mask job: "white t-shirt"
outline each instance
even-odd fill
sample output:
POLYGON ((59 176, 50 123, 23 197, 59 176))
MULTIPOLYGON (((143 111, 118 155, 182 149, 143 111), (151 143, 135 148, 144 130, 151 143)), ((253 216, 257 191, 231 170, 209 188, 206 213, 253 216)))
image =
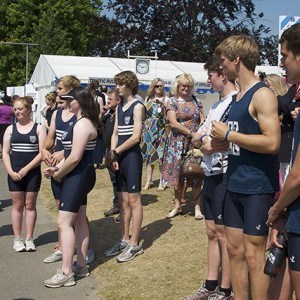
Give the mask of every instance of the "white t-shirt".
MULTIPOLYGON (((230 93, 222 98, 211 107, 207 116, 204 123, 199 127, 198 132, 204 132, 209 135, 211 128, 211 121, 220 121, 224 113, 231 102, 232 101, 232 97, 238 93, 238 90, 230 93)), ((221 153, 222 155, 222 161, 223 167, 218 171, 212 171, 212 161, 214 158, 214 153, 208 155, 204 155, 202 160, 201 166, 206 176, 211 176, 223 173, 226 173, 227 169, 228 161, 228 153, 229 152, 225 151, 221 153)), ((209 140, 211 138, 208 136, 209 140)))

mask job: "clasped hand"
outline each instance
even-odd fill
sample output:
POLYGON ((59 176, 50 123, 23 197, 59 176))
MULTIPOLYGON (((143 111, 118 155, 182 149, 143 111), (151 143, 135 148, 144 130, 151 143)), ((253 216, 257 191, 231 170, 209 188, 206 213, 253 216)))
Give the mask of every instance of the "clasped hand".
POLYGON ((210 133, 210 137, 214 139, 223 140, 224 142, 226 134, 226 133, 228 130, 228 126, 224 123, 216 121, 212 121, 212 124, 210 133))

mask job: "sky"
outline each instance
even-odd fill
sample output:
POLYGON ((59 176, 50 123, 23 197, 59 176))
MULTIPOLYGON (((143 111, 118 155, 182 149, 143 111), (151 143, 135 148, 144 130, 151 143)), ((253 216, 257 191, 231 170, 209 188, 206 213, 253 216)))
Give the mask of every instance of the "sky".
POLYGON ((277 35, 279 34, 279 16, 283 15, 286 16, 300 16, 300 0, 252 0, 255 5, 255 11, 258 15, 261 12, 265 13, 263 19, 265 20, 261 23, 271 28, 271 32, 269 33, 277 35))

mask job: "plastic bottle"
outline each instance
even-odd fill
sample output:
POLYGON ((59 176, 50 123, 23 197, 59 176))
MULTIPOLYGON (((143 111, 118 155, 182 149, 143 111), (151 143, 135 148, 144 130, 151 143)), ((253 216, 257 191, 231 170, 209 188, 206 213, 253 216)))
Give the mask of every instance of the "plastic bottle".
POLYGON ((270 276, 271 277, 276 277, 278 274, 283 261, 285 258, 285 251, 287 243, 286 239, 283 233, 279 233, 278 236, 278 241, 283 247, 284 248, 279 248, 277 247, 273 244, 270 249, 269 254, 266 261, 264 269, 264 273, 270 276))

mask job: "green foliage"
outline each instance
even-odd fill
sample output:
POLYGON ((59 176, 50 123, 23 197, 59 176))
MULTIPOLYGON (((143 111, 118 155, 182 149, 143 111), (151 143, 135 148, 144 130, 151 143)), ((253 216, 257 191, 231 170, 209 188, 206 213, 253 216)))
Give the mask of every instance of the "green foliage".
MULTIPOLYGON (((257 28, 255 24, 259 19, 263 17, 262 13, 257 16, 254 12, 255 6, 252 1, 246 0, 228 0, 224 1, 214 0, 203 1, 195 0, 174 0, 170 1, 160 0, 142 0, 138 1, 108 0, 108 8, 114 11, 116 20, 121 24, 119 35, 122 37, 122 43, 116 44, 112 51, 114 54, 124 56, 128 49, 136 55, 148 55, 155 50, 158 50, 158 54, 160 59, 202 62, 206 61, 211 55, 218 44, 226 37, 233 34, 239 34, 243 33, 255 37, 262 50, 265 45, 263 36, 269 32, 269 29, 262 25, 257 28)), ((265 60, 264 53, 267 51, 262 51, 261 61, 265 60)), ((274 39, 269 39, 269 47, 274 39)))
MULTIPOLYGON (((102 4, 101 0, 49 0, 45 1, 33 0, 16 0, 8 1, 0 0, 0 10, 1 14, 0 25, 0 40, 7 42, 16 42, 35 43, 39 46, 29 46, 29 74, 31 74, 35 66, 40 54, 65 55, 89 55, 91 51, 92 29, 90 20, 94 18, 99 18, 101 10, 102 4)), ((25 65, 26 63, 25 46, 17 45, 0 45, 0 90, 6 86, 25 85, 25 65)))
MULTIPOLYGON (((39 46, 30 46, 28 64, 30 77, 40 54, 89 56, 93 55, 123 57, 127 55, 127 50, 136 55, 150 55, 156 49, 160 59, 184 61, 204 62, 209 58, 220 41, 229 35, 242 33, 253 36, 259 44, 261 51, 261 63, 267 58, 270 64, 277 64, 277 36, 267 36, 269 29, 259 23, 264 13, 255 14, 253 1, 245 0, 228 0, 224 1, 214 0, 201 1, 197 0, 109 0, 107 8, 112 10, 114 17, 109 19, 106 15, 101 16, 102 0, 0 0, 0 42, 10 42, 35 43, 39 46)), ((6 86, 25 85, 26 50, 25 46, 0 44, 0 90, 6 86)))

